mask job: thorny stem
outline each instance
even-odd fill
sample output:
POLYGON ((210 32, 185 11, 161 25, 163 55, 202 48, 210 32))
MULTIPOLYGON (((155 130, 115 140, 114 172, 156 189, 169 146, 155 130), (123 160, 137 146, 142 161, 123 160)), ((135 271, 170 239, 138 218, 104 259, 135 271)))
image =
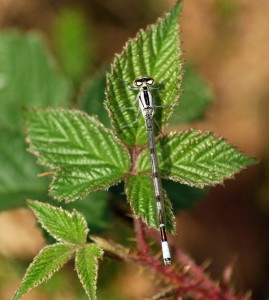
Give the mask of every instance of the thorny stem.
MULTIPOLYGON (((196 300, 249 300, 251 299, 247 296, 234 295, 234 291, 225 289, 224 290, 218 285, 209 279, 201 267, 197 266, 188 256, 180 251, 176 256, 178 260, 179 264, 167 267, 160 263, 158 259, 146 252, 146 254, 136 250, 127 248, 113 242, 97 237, 91 236, 91 239, 100 247, 106 250, 106 255, 111 258, 111 257, 116 256, 123 261, 130 262, 151 270, 155 275, 159 275, 166 279, 166 292, 160 293, 151 298, 155 300, 164 299, 163 295, 170 295, 176 297, 176 299, 180 299, 184 296, 192 297, 196 300), (190 271, 183 270, 187 263, 190 271)), ((144 237, 144 235, 140 235, 140 239, 144 237)))
MULTIPOLYGON (((173 285, 170 290, 170 292, 174 291, 174 295, 178 297, 176 298, 181 300, 181 296, 188 295, 192 295, 197 300, 201 299, 216 300, 247 300, 251 298, 244 296, 237 296, 231 291, 227 289, 223 289, 216 283, 208 278, 204 271, 204 269, 196 264, 189 256, 180 250, 174 247, 175 258, 183 269, 179 274, 173 266, 168 267, 160 264, 156 257, 151 256, 150 253, 149 248, 145 240, 146 235, 150 236, 157 240, 159 240, 158 232, 152 230, 145 232, 143 225, 140 219, 135 221, 135 225, 137 237, 138 255, 140 259, 136 256, 136 262, 152 270, 156 273, 160 274, 171 282, 173 285)), ((151 299, 163 299, 161 298, 155 297, 151 299)))

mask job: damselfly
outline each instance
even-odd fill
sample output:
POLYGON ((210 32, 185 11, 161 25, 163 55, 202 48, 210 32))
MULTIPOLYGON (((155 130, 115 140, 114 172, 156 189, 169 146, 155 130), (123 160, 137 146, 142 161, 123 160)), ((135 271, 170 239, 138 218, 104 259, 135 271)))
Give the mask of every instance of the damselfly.
POLYGON ((138 94, 137 99, 139 102, 139 107, 145 121, 147 131, 148 135, 148 142, 151 162, 152 170, 152 176, 155 195, 157 208, 160 231, 163 259, 165 265, 171 264, 171 257, 168 243, 167 239, 165 223, 165 212, 163 192, 159 169, 155 146, 155 138, 153 128, 154 108, 155 108, 154 104, 153 97, 149 90, 149 86, 152 86, 154 83, 154 79, 150 77, 142 77, 134 80, 133 85, 140 90, 138 94))

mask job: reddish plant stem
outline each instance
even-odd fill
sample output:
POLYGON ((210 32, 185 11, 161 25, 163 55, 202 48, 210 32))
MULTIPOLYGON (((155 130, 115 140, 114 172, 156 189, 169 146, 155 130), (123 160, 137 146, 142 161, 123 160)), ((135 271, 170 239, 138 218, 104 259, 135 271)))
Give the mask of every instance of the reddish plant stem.
MULTIPOLYGON (((228 291, 223 289, 215 283, 210 281, 204 273, 199 276, 199 279, 195 278, 187 271, 180 272, 181 266, 177 271, 178 265, 171 266, 167 267, 160 263, 159 259, 153 256, 148 253, 144 254, 133 249, 126 248, 121 245, 115 243, 98 237, 91 236, 91 238, 95 243, 107 251, 109 257, 117 256, 121 260, 143 266, 143 267, 151 270, 154 274, 159 275, 166 279, 166 286, 169 290, 169 294, 179 297, 184 296, 190 296, 197 300, 246 300, 251 298, 244 296, 235 296, 232 290, 228 291), (111 252, 113 256, 109 255, 111 252)), ((155 297, 152 299, 163 299, 161 298, 155 297)))
POLYGON ((131 173, 133 175, 138 175, 137 162, 138 162, 139 148, 137 145, 135 145, 132 150, 133 150, 132 153, 132 163, 133 161, 131 173))
POLYGON ((227 290, 223 290, 215 283, 209 279, 207 277, 204 273, 200 274, 199 278, 193 278, 188 276, 188 273, 176 273, 173 269, 173 267, 168 267, 161 264, 156 259, 151 257, 150 261, 147 259, 143 260, 142 264, 153 270, 155 272, 163 276, 168 279, 173 283, 177 285, 177 289, 176 290, 177 296, 182 296, 190 294, 196 298, 194 299, 222 300, 246 300, 250 298, 242 296, 235 296, 232 292, 227 290))
POLYGON ((226 289, 222 289, 218 284, 208 278, 208 277, 204 272, 203 268, 199 266, 186 254, 180 250, 173 247, 173 251, 176 259, 180 264, 182 266, 187 266, 188 270, 181 273, 175 272, 172 266, 168 267, 160 264, 158 260, 150 255, 150 252, 145 240, 145 235, 152 237, 157 240, 159 240, 158 232, 150 230, 146 231, 142 228, 141 220, 139 220, 140 224, 138 229, 136 226, 137 234, 139 254, 141 252, 140 259, 136 262, 148 268, 161 275, 176 285, 175 290, 175 294, 179 297, 186 295, 192 295, 195 299, 221 300, 248 300, 251 298, 244 296, 236 296, 233 292, 226 289))
POLYGON ((145 234, 142 221, 141 218, 135 219, 137 218, 134 218, 134 222, 135 226, 137 243, 138 252, 144 255, 144 256, 149 258, 150 257, 150 253, 148 245, 146 242, 145 238, 145 234))

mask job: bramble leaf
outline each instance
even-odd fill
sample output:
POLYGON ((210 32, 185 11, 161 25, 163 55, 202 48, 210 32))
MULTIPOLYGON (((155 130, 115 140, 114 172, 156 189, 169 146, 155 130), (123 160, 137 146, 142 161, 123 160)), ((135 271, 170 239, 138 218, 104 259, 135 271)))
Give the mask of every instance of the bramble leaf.
MULTIPOLYGON (((234 174, 247 166, 256 163, 255 159, 247 156, 227 143, 223 138, 216 138, 210 133, 205 133, 195 130, 191 130, 180 133, 173 133, 159 140, 157 144, 157 150, 159 161, 159 165, 162 177, 197 187, 202 188, 205 186, 211 186, 223 182, 224 179, 231 178, 234 174)), ((140 172, 150 171, 150 164, 147 151, 141 155, 138 166, 140 172)))
POLYGON ((45 229, 58 241, 63 242, 74 244, 81 244, 85 243, 88 231, 87 224, 84 216, 75 210, 74 209, 71 213, 58 207, 52 206, 48 204, 42 203, 38 201, 34 201, 28 200, 27 202, 29 207, 32 209, 41 225, 45 229))
MULTIPOLYGON (((153 227, 159 230, 159 224, 157 207, 156 200, 154 194, 154 190, 151 177, 141 174, 137 176, 129 176, 126 182, 125 189, 128 199, 136 217, 141 217, 149 227, 153 227)), ((164 190, 164 202, 166 217, 166 226, 168 231, 172 233, 176 232, 175 231, 174 224, 174 218, 170 202, 167 196, 164 190)))
POLYGON ((59 243, 43 248, 35 258, 27 270, 22 282, 19 288, 15 294, 12 300, 19 300, 24 294, 40 284, 45 281, 51 278, 53 274, 59 270, 68 260, 70 260, 75 250, 71 245, 63 244, 59 243))
POLYGON ((38 157, 38 162, 51 168, 56 170, 50 190, 51 196, 58 200, 72 201, 78 198, 84 197, 90 192, 99 189, 105 189, 121 180, 129 170, 130 161, 128 151, 114 137, 111 131, 104 128, 97 119, 79 111, 46 109, 48 110, 31 110, 26 112, 28 136, 27 140, 30 145, 29 150, 38 157))
POLYGON ((180 57, 181 54, 179 36, 179 18, 182 6, 182 2, 178 1, 174 8, 155 24, 150 26, 147 30, 140 30, 137 37, 128 41, 121 55, 117 55, 112 65, 111 71, 107 77, 107 96, 106 105, 111 116, 112 125, 124 143, 130 146, 137 145, 143 145, 147 142, 147 137, 143 118, 140 116, 137 123, 134 123, 137 117, 137 107, 134 107, 137 93, 129 88, 133 81, 139 77, 146 76, 155 78, 156 84, 159 90, 153 90, 155 104, 159 106, 168 107, 170 109, 158 109, 155 116, 160 128, 167 123, 178 100, 180 92, 179 87, 179 81, 182 73, 181 68, 182 63, 180 57))
POLYGON ((77 250, 76 254, 75 265, 76 270, 80 281, 84 289, 90 300, 96 300, 96 284, 98 272, 98 261, 103 255, 103 250, 94 244, 90 244, 77 250))

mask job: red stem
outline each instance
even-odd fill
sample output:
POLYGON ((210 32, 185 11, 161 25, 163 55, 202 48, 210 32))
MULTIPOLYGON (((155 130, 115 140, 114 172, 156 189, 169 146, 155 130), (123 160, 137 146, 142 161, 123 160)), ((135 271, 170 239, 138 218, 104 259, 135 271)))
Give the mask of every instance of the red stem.
POLYGON ((132 163, 133 161, 131 173, 133 175, 138 175, 138 170, 137 165, 139 152, 139 148, 136 144, 133 148, 132 157, 132 163))
POLYGON ((145 238, 145 234, 142 221, 141 218, 136 219, 136 217, 134 220, 136 233, 137 243, 138 252, 142 254, 146 257, 148 258, 150 257, 150 253, 148 245, 146 242, 145 238))
POLYGON ((208 277, 204 272, 203 268, 199 266, 186 254, 180 250, 173 247, 175 258, 181 266, 188 266, 188 270, 180 273, 176 272, 173 266, 168 267, 160 264, 159 260, 152 256, 150 254, 149 248, 145 240, 145 235, 152 237, 157 240, 159 240, 159 236, 157 235, 157 231, 148 230, 145 232, 141 219, 135 220, 135 222, 139 255, 135 259, 136 262, 148 268, 170 280, 170 282, 175 284, 175 293, 179 300, 181 296, 187 295, 191 295, 197 299, 206 300, 204 299, 213 300, 249 300, 250 298, 246 296, 237 296, 231 291, 226 289, 222 289, 219 285, 210 279, 208 277))

